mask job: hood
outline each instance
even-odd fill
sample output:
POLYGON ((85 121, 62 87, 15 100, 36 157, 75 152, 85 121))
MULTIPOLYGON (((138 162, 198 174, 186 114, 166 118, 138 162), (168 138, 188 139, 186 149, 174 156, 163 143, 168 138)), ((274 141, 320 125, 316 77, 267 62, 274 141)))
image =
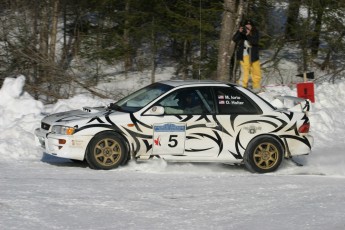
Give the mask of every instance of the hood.
POLYGON ((116 111, 107 109, 106 107, 84 107, 83 110, 74 110, 52 114, 47 116, 42 119, 42 123, 44 123, 48 125, 52 125, 54 123, 68 124, 69 123, 78 123, 83 120, 89 120, 95 117, 102 117, 110 113, 114 114, 119 113, 123 113, 116 111))

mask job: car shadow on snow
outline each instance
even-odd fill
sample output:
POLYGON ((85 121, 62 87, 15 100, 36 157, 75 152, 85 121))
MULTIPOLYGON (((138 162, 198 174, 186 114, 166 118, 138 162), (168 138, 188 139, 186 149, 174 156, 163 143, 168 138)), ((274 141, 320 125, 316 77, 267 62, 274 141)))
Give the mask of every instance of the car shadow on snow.
MULTIPOLYGON (((175 162, 167 162, 161 159, 155 159, 147 161, 140 161, 130 160, 127 164, 122 166, 117 169, 121 170, 130 171, 155 172, 165 172, 169 173, 173 172, 180 173, 198 173, 202 172, 207 173, 231 173, 236 175, 239 174, 244 174, 246 175, 251 174, 245 167, 243 164, 231 164, 217 163, 195 162, 191 163, 175 162)), ((305 158, 301 157, 294 157, 295 161, 302 165, 296 165, 293 161, 285 159, 283 160, 281 165, 277 171, 271 173, 269 174, 288 175, 305 175, 307 170, 307 166, 304 167, 302 166, 308 164, 305 158)), ((86 161, 82 161, 66 159, 57 157, 44 153, 42 154, 41 162, 60 167, 67 167, 86 168, 90 168, 86 161)), ((315 174, 318 175, 324 175, 322 174, 315 174)))
POLYGON ((47 163, 55 166, 70 167, 74 167, 87 168, 89 167, 86 161, 82 161, 66 159, 57 157, 44 153, 43 154, 41 160, 41 162, 47 163))
POLYGON ((213 162, 215 163, 207 162, 168 162, 162 159, 152 159, 148 161, 138 161, 132 160, 126 165, 120 167, 119 170, 143 172, 156 173, 175 173, 179 174, 180 173, 184 174, 188 173, 192 174, 195 173, 199 174, 200 173, 221 173, 242 174, 246 174, 251 173, 245 169, 244 165, 238 165, 219 163, 213 162))
MULTIPOLYGON (((238 165, 218 163, 209 163, 195 162, 191 163, 175 162, 167 162, 158 158, 157 160, 141 161, 137 161, 133 160, 129 161, 126 165, 121 166, 117 169, 121 170, 151 172, 181 172, 185 173, 187 172, 194 173, 206 172, 220 173, 227 172, 227 173, 231 172, 236 174, 241 173, 245 174, 250 173, 245 169, 244 165, 238 165)), ((57 157, 44 153, 42 154, 41 162, 60 167, 67 167, 90 168, 86 161, 82 161, 66 159, 57 157)))

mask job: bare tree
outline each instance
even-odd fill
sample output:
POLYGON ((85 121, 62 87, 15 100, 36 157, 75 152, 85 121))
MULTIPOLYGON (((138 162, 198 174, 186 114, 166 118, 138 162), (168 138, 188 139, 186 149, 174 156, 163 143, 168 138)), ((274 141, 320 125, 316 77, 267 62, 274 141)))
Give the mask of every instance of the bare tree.
POLYGON ((229 49, 231 41, 232 32, 234 29, 234 23, 236 8, 236 1, 234 0, 224 0, 224 10, 222 18, 220 37, 219 44, 218 56, 217 69, 217 79, 225 81, 227 81, 229 77, 229 73, 230 59, 229 49))
POLYGON ((286 24, 285 35, 287 39, 296 39, 298 32, 296 28, 298 27, 298 20, 300 7, 301 3, 301 0, 289 0, 289 3, 287 15, 287 20, 286 24))
POLYGON ((54 64, 55 58, 57 35, 57 29, 59 13, 59 0, 53 0, 52 5, 52 9, 53 13, 52 18, 52 23, 50 35, 50 44, 49 51, 50 61, 54 64))
POLYGON ((156 58, 157 48, 156 39, 155 22, 155 18, 156 17, 152 16, 152 22, 151 20, 152 25, 151 34, 151 83, 153 83, 157 80, 155 78, 156 68, 156 58))
POLYGON ((130 41, 129 24, 130 24, 129 21, 128 16, 129 18, 130 4, 130 0, 126 0, 125 3, 125 14, 124 31, 123 38, 125 49, 124 63, 125 71, 127 72, 132 67, 132 63, 130 47, 130 41))
POLYGON ((48 60, 48 51, 49 31, 49 23, 48 25, 49 20, 48 3, 45 2, 47 1, 43 1, 40 7, 41 7, 41 11, 39 23, 40 23, 39 28, 39 52, 41 60, 40 62, 39 73, 39 77, 43 79, 47 79, 48 75, 47 73, 47 69, 44 62, 48 60))
POLYGON ((219 44, 218 56, 217 67, 217 79, 223 81, 229 81, 230 71, 230 61, 231 57, 234 53, 235 45, 232 41, 233 34, 241 20, 243 13, 243 0, 239 1, 233 0, 224 0, 224 10, 222 18, 220 37, 219 44))
MULTIPOLYGON (((236 72, 238 60, 236 59, 236 55, 232 55, 235 53, 236 45, 233 41, 230 44, 229 52, 230 56, 233 56, 234 58, 234 63, 233 67, 232 72, 230 75, 230 82, 236 82, 236 72)), ((247 4, 246 6, 243 0, 239 0, 239 5, 237 11, 237 18, 235 24, 235 31, 240 25, 241 21, 242 21, 245 10, 246 7, 247 9, 247 4)))

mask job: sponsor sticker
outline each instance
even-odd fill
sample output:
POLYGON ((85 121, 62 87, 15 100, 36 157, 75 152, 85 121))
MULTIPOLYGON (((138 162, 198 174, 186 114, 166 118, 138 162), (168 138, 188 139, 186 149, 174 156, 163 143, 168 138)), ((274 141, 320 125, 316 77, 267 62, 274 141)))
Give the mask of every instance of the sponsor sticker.
POLYGON ((263 128, 259 126, 257 126, 257 127, 253 125, 252 125, 248 127, 244 127, 244 129, 248 131, 249 134, 255 134, 256 132, 261 130, 263 128))
POLYGON ((168 123, 169 124, 158 125, 154 126, 154 131, 157 132, 185 132, 185 125, 168 123))
POLYGON ((218 103, 221 105, 243 105, 244 103, 241 98, 240 96, 234 95, 236 96, 230 95, 218 95, 218 103))

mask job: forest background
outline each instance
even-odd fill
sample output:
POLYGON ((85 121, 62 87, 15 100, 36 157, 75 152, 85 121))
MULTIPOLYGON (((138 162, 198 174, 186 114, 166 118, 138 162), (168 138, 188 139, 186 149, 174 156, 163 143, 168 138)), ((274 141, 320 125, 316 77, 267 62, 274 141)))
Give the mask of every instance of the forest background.
POLYGON ((344 76, 345 30, 345 1, 325 0, 283 0, 279 1, 261 0, 90 0, 0 0, 0 86, 6 77, 21 75, 26 76, 25 90, 35 98, 47 103, 52 103, 59 99, 74 96, 78 87, 86 90, 99 97, 105 98, 110 96, 114 99, 121 94, 115 92, 111 95, 94 87, 101 82, 106 82, 117 73, 128 75, 134 72, 149 72, 152 83, 156 80, 156 73, 158 68, 173 67, 173 76, 178 79, 214 79, 235 82, 239 75, 237 61, 234 55, 235 45, 231 40, 232 36, 244 19, 252 18, 260 32, 260 48, 267 53, 261 64, 263 72, 275 71, 276 78, 283 84, 288 84, 291 78, 281 75, 279 69, 283 58, 290 58, 296 63, 298 72, 318 71, 315 81, 333 81, 344 76), (116 72, 109 71, 109 67, 116 67, 116 72))

